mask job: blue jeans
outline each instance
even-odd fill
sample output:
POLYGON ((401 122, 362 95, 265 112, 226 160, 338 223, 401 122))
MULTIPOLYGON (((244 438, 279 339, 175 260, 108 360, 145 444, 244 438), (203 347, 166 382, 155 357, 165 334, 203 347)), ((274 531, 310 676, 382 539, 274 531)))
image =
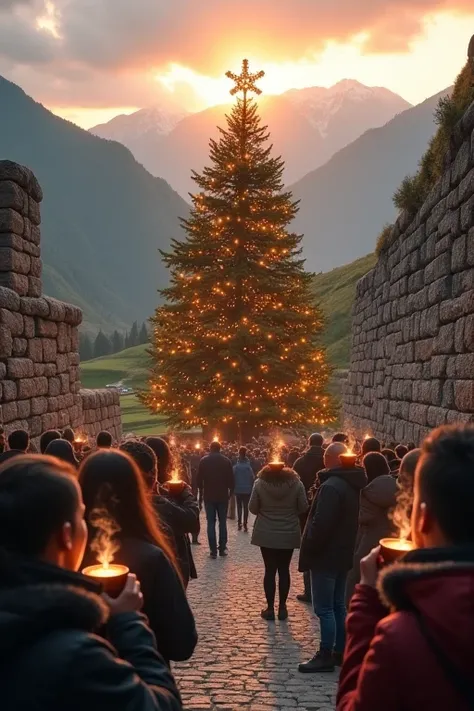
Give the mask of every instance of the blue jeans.
POLYGON ((343 653, 345 644, 345 619, 346 615, 345 598, 345 593, 347 573, 332 574, 315 571, 310 571, 313 608, 320 621, 321 641, 321 649, 343 653))
POLYGON ((216 529, 216 519, 219 518, 219 551, 222 552, 226 549, 228 537, 227 530, 227 513, 228 503, 215 503, 205 502, 205 508, 207 520, 207 530, 210 552, 216 554, 217 552, 216 529))

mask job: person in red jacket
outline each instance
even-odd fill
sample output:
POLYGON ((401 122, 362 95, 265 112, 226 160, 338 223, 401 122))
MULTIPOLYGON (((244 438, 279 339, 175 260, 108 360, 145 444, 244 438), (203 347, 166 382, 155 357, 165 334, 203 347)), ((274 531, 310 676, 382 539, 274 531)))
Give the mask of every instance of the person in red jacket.
POLYGON ((379 548, 374 549, 361 563, 361 580, 352 599, 347 625, 347 640, 337 699, 337 711, 420 711, 467 711, 474 708, 474 425, 462 427, 442 427, 434 431, 424 442, 420 461, 416 470, 412 519, 412 535, 416 548, 401 561, 378 574, 379 548))

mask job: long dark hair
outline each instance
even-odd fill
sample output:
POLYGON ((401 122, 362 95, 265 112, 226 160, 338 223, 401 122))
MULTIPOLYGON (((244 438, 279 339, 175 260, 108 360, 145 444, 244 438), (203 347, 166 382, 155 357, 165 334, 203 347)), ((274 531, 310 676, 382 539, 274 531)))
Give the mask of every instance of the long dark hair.
POLYGON ((19 455, 5 463, 0 469, 0 548, 20 556, 37 557, 43 553, 52 535, 67 522, 74 524, 78 503, 78 490, 75 482, 76 474, 72 467, 65 462, 53 457, 38 455, 19 455))
POLYGON ((173 549, 161 526, 157 515, 153 508, 151 499, 147 492, 144 480, 137 465, 127 453, 116 450, 101 450, 86 458, 80 467, 79 480, 82 490, 88 524, 92 529, 90 519, 92 511, 98 507, 105 508, 122 529, 118 537, 131 537, 146 541, 155 545, 163 551, 179 575, 179 571, 173 549))
POLYGON ((170 476, 173 465, 173 457, 168 443, 163 439, 159 437, 148 437, 146 440, 146 444, 153 450, 157 458, 158 470, 158 480, 160 484, 164 484, 170 476))

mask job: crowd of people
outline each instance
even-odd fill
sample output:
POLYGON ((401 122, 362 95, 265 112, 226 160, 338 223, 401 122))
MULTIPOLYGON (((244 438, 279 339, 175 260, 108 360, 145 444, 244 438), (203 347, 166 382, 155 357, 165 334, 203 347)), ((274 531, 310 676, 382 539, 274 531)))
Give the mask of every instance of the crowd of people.
POLYGON ((254 515, 250 543, 260 548, 263 564, 263 592, 266 602, 260 616, 268 623, 287 620, 291 562, 298 549, 303 591, 296 596, 302 604, 311 604, 320 625, 320 644, 312 659, 299 665, 301 674, 329 673, 341 666, 337 711, 474 709, 474 688, 472 683, 474 558, 474 425, 436 429, 417 450, 414 444, 383 443, 371 436, 359 441, 339 432, 328 439, 315 432, 306 443, 294 437, 291 445, 262 438, 246 444, 190 441, 177 444, 173 437, 127 437, 116 443, 108 432, 101 432, 92 444, 71 430, 45 432, 39 440, 39 453, 24 430, 0 434, 0 677, 5 711, 118 708, 137 711, 182 709, 170 663, 190 659, 198 641, 194 617, 186 596, 187 585, 197 576, 191 545, 199 545, 201 509, 205 511, 210 559, 228 556, 228 519, 234 519, 241 535, 249 532, 249 513, 254 515), (109 564, 115 554, 130 573, 119 597, 106 596, 97 581, 79 572, 105 554, 109 564), (392 536, 410 541, 411 550, 393 565, 384 563, 379 541, 392 536))

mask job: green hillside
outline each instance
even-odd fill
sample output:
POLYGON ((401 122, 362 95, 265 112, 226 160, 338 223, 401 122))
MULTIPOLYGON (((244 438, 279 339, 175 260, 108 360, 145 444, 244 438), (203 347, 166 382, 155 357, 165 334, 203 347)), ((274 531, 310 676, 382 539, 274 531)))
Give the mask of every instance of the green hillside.
MULTIPOLYGON (((347 368, 349 363, 350 331, 351 310, 357 281, 374 266, 376 260, 375 255, 371 254, 352 263, 314 277, 314 293, 326 317, 326 328, 324 338, 331 363, 338 369, 347 368)), ((141 345, 114 355, 89 361, 81 365, 81 377, 83 386, 87 388, 101 388, 111 384, 120 383, 124 386, 139 389, 145 386, 148 374, 149 358, 147 354, 147 346, 141 345)), ((132 431, 139 435, 155 434, 163 430, 161 418, 151 415, 138 400, 135 394, 121 397, 124 432, 132 431)), ((339 395, 340 386, 335 380, 331 387, 335 394, 339 395)))
MULTIPOLYGON (((120 383, 124 386, 139 389, 145 386, 148 373, 149 358, 146 352, 147 346, 141 345, 110 356, 85 362, 81 366, 81 380, 84 388, 103 388, 107 385, 120 383)), ((121 397, 123 429, 125 433, 132 432, 142 435, 156 434, 164 431, 161 418, 151 415, 147 409, 139 402, 137 396, 132 394, 121 397)))
POLYGON ((337 368, 347 368, 349 364, 350 334, 351 322, 351 310, 355 295, 356 282, 375 266, 376 258, 374 254, 370 254, 347 265, 333 269, 329 272, 316 275, 314 279, 314 292, 326 318, 326 327, 324 335, 324 342, 327 347, 329 360, 337 368))

